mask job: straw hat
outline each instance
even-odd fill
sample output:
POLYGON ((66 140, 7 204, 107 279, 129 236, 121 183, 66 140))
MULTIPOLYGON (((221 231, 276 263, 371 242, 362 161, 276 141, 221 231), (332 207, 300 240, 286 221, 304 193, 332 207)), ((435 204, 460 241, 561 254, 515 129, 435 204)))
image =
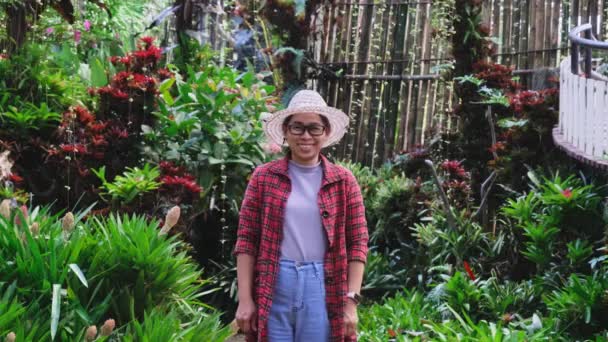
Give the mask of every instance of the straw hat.
POLYGON ((287 108, 262 117, 264 131, 269 140, 279 145, 284 145, 283 123, 285 119, 291 115, 301 113, 314 113, 322 115, 328 119, 330 126, 330 133, 323 147, 330 146, 337 143, 345 134, 349 121, 349 117, 342 111, 336 108, 329 107, 318 92, 311 90, 300 90, 292 98, 287 108))

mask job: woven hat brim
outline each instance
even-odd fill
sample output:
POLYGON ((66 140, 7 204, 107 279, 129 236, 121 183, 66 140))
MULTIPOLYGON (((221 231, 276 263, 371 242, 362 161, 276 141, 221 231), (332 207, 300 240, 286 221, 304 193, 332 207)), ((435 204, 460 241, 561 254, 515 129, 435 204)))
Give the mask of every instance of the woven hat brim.
POLYGON ((303 113, 314 113, 322 115, 328 119, 330 126, 330 133, 323 147, 327 147, 338 143, 342 138, 346 132, 349 122, 349 117, 342 111, 333 107, 321 106, 307 106, 305 107, 289 108, 275 112, 263 122, 264 131, 268 139, 280 146, 284 144, 283 123, 285 119, 291 115, 303 113))

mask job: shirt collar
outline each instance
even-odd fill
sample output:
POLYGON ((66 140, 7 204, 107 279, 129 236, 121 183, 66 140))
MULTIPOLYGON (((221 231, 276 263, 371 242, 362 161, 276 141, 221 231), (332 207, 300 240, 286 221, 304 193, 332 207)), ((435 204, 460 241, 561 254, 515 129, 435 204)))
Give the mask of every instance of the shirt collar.
MULTIPOLYGON (((334 183, 344 179, 344 176, 339 167, 332 163, 322 154, 320 154, 321 161, 321 165, 323 169, 323 185, 334 183)), ((285 176, 285 177, 289 178, 288 171, 289 159, 289 155, 286 155, 285 157, 272 163, 269 169, 273 173, 285 176)))

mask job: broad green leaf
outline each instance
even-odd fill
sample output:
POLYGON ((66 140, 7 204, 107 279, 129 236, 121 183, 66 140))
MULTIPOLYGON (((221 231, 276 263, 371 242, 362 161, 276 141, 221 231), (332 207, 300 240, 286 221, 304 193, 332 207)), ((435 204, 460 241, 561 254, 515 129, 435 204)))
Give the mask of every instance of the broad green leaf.
POLYGON ((95 59, 91 61, 90 65, 91 75, 91 86, 96 87, 102 87, 108 84, 108 79, 106 74, 105 69, 103 64, 99 58, 95 58, 95 59))
POLYGON ((164 93, 162 92, 167 92, 173 85, 175 83, 175 79, 173 78, 169 78, 171 79, 167 79, 162 82, 159 87, 159 92, 164 93))
POLYGON ((161 92, 162 97, 165 102, 170 106, 172 106, 175 102, 171 94, 167 91, 162 91, 164 92, 161 92))

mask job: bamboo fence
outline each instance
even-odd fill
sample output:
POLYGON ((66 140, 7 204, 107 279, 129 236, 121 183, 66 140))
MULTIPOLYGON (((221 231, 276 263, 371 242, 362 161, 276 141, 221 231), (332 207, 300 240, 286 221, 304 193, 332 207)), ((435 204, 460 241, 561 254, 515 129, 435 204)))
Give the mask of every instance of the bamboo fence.
MULTIPOLYGON (((338 0, 324 4, 317 12, 317 26, 311 36, 310 50, 318 63, 329 67, 342 69, 344 76, 339 79, 320 79, 313 81, 313 86, 322 93, 330 105, 343 109, 351 118, 350 130, 342 143, 332 149, 331 154, 335 157, 361 162, 375 167, 398 152, 424 144, 438 132, 453 130, 454 125, 447 114, 453 104, 452 84, 441 79, 436 70, 450 61, 450 42, 435 37, 434 16, 439 1, 407 0, 338 0)), ((532 75, 540 69, 556 68, 568 52, 567 32, 579 23, 591 22, 598 40, 605 38, 608 25, 604 19, 608 12, 608 0, 483 0, 483 17, 497 46, 497 51, 492 57, 493 61, 513 67, 524 83, 528 83, 532 75)))

